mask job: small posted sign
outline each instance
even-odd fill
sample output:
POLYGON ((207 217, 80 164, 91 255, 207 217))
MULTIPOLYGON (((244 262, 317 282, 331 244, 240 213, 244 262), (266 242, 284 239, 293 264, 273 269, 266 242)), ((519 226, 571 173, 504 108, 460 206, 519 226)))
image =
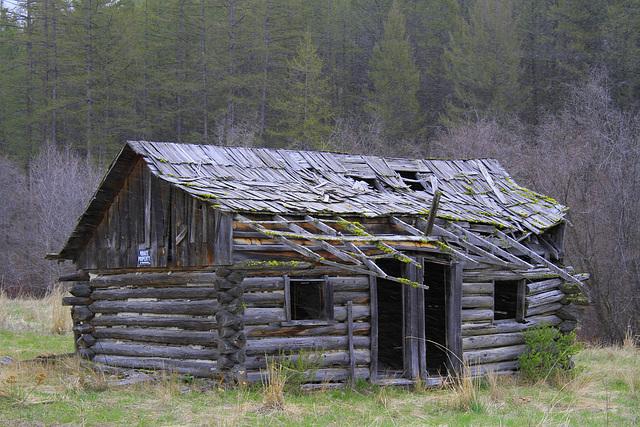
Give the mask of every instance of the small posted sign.
POLYGON ((151 251, 150 249, 146 249, 142 250, 142 249, 138 251, 138 264, 137 262, 138 267, 149 266, 151 266, 151 251))

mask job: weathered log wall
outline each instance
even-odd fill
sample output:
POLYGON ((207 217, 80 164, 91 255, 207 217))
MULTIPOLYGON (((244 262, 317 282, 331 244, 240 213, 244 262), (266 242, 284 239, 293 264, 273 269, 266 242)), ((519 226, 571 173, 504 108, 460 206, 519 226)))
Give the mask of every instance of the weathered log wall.
POLYGON ((73 305, 72 312, 77 350, 81 356, 99 363, 129 368, 165 369, 184 374, 211 377, 219 358, 219 327, 216 316, 220 311, 219 293, 216 289, 217 276, 212 273, 191 273, 175 272, 171 274, 164 273, 142 274, 119 274, 101 275, 82 282, 75 282, 71 290, 73 297, 67 298, 62 303, 73 305))
POLYGON ((283 354, 293 354, 292 358, 298 358, 301 351, 309 353, 312 359, 319 355, 318 363, 320 367, 316 374, 318 381, 333 381, 351 378, 368 378, 371 359, 371 314, 369 296, 369 278, 365 276, 343 277, 328 275, 326 279, 331 283, 333 290, 334 315, 332 320, 287 320, 284 277, 246 277, 243 284, 246 307, 244 319, 247 338, 246 351, 246 365, 249 380, 256 380, 260 378, 259 371, 266 369, 267 357, 277 358, 283 354))
POLYGON ((471 374, 482 375, 490 371, 505 372, 513 371, 519 368, 518 358, 526 351, 523 332, 541 324, 557 327, 563 332, 569 332, 576 327, 576 319, 571 316, 581 311, 573 306, 567 297, 570 293, 564 280, 546 272, 541 271, 525 280, 524 297, 524 323, 515 319, 494 319, 495 281, 513 281, 513 287, 517 286, 517 282, 520 277, 514 273, 501 270, 477 269, 465 271, 463 275, 462 318, 463 352, 464 361, 470 368, 471 374))

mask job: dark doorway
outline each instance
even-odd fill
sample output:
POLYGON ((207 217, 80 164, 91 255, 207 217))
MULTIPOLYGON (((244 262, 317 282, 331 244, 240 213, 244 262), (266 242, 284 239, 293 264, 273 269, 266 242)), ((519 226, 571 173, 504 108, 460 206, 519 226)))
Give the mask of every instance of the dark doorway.
POLYGON ((455 356, 448 353, 446 334, 447 315, 446 311, 447 301, 446 302, 448 292, 447 288, 449 280, 448 276, 449 266, 432 263, 424 263, 424 283, 429 289, 424 291, 425 332, 426 350, 426 362, 427 370, 430 375, 434 375, 439 374, 446 375, 449 359, 455 356))
MULTIPOLYGON (((402 284, 389 280, 378 278, 377 283, 378 318, 378 371, 403 371, 403 334, 403 319, 402 284)), ((399 261, 379 261, 378 264, 389 276, 402 277, 401 267, 399 261)))

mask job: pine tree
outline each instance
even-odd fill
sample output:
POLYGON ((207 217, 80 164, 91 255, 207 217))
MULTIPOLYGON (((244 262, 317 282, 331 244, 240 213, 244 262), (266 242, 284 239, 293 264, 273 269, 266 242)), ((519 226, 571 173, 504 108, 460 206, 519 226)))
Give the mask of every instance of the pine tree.
POLYGON ((292 143, 299 143, 303 148, 322 149, 324 140, 331 130, 332 114, 329 98, 329 86, 326 78, 322 75, 323 61, 311 39, 311 33, 307 31, 300 42, 296 56, 288 62, 288 72, 281 95, 275 103, 274 108, 279 112, 280 118, 278 128, 269 132, 275 136, 284 136, 292 143))
POLYGON ((373 83, 373 90, 367 94, 369 102, 368 110, 374 115, 380 118, 388 135, 392 137, 408 136, 416 130, 419 118, 419 107, 416 96, 419 86, 420 76, 413 60, 411 44, 406 35, 405 18, 395 0, 387 19, 384 23, 384 32, 380 43, 375 45, 370 62, 369 76, 373 83))
POLYGON ((477 115, 518 113, 521 109, 523 94, 518 83, 522 72, 520 63, 522 55, 516 34, 517 22, 513 15, 513 0, 475 0, 469 11, 470 15, 469 22, 463 20, 460 33, 453 36, 450 48, 444 55, 448 65, 447 72, 454 85, 455 97, 447 106, 447 117, 456 120, 471 111, 477 115))

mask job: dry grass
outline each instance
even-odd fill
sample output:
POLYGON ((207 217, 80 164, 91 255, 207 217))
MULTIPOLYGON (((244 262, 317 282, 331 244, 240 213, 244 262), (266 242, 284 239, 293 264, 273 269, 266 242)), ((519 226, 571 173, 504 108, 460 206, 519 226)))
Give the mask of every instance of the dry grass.
POLYGON ((28 332, 64 334, 70 331, 72 327, 72 322, 70 314, 70 307, 62 306, 61 302, 62 298, 69 295, 63 287, 57 286, 51 289, 43 299, 9 299, 4 292, 0 292, 0 329, 15 332, 28 332))
POLYGON ((281 410, 284 408, 284 394, 286 383, 286 374, 284 365, 278 361, 267 359, 267 372, 268 378, 263 393, 264 400, 261 408, 266 411, 281 410))

